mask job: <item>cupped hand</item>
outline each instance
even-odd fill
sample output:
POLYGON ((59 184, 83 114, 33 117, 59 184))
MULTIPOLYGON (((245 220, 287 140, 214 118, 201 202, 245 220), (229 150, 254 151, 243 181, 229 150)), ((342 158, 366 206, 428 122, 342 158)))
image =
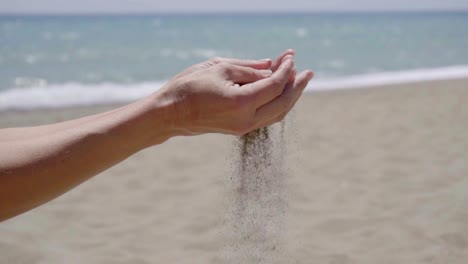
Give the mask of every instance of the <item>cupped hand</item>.
POLYGON ((171 108, 171 127, 178 135, 193 135, 207 133, 219 133, 239 135, 243 135, 255 129, 270 125, 283 119, 293 106, 314 74, 308 70, 296 75, 292 50, 287 50, 274 61, 268 60, 259 61, 217 58, 192 66, 174 77, 163 87, 159 94, 171 108))

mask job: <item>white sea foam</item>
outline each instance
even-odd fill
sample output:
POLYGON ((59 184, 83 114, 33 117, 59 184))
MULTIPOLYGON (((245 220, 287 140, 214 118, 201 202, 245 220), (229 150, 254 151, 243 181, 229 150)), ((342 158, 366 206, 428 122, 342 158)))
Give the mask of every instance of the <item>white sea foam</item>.
POLYGON ((456 66, 442 68, 409 70, 405 71, 372 73, 371 74, 350 76, 330 79, 318 79, 310 82, 307 91, 335 90, 338 89, 348 89, 363 88, 379 86, 386 86, 390 85, 412 83, 427 82, 441 80, 450 80, 455 79, 468 78, 468 65, 462 65, 456 66))
POLYGON ((129 85, 122 84, 104 83, 91 85, 76 83, 70 83, 57 85, 37 86, 26 88, 16 88, 7 90, 0 92, 0 111, 11 110, 24 110, 42 108, 58 108, 72 106, 82 106, 106 104, 117 103, 124 103, 136 100, 148 95, 161 87, 165 82, 149 82, 129 85))
MULTIPOLYGON (((89 84, 74 83, 56 84, 49 84, 45 81, 41 81, 34 85, 28 87, 14 88, 0 91, 0 111, 11 110, 24 110, 42 108, 57 108, 71 106, 82 106, 130 102, 141 98, 157 90, 163 86, 165 82, 161 81, 132 84, 117 84, 111 83, 89 84)), ((468 78, 468 65, 450 67, 434 69, 426 69, 395 72, 374 73, 365 75, 352 76, 339 78, 322 78, 318 76, 311 82, 307 88, 308 92, 327 90, 364 88, 369 87, 442 80, 446 80, 468 78)))

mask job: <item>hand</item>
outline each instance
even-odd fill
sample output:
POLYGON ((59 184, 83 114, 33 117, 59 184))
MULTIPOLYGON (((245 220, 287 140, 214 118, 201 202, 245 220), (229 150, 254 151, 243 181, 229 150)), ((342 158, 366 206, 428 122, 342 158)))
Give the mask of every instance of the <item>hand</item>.
POLYGON ((255 61, 218 58, 193 66, 177 75, 158 93, 165 103, 171 106, 171 127, 181 135, 192 135, 215 132, 228 134, 243 135, 255 129, 270 125, 283 119, 292 108, 313 75, 311 71, 305 71, 296 76, 293 57, 293 51, 289 50, 283 53, 273 64, 270 60, 255 61))

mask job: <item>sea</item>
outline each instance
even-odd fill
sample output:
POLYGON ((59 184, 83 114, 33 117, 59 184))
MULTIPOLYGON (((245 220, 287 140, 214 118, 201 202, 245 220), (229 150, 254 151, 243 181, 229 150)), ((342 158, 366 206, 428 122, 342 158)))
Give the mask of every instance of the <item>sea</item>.
POLYGON ((141 98, 159 88, 174 75, 189 66, 216 56, 259 59, 274 58, 285 49, 292 48, 296 51, 296 64, 298 69, 312 69, 316 75, 306 90, 347 89, 384 84, 468 77, 468 12, 437 12, 427 13, 408 12, 404 13, 328 13, 280 14, 161 14, 127 15, 0 15, 0 110, 47 108, 128 102, 141 98))

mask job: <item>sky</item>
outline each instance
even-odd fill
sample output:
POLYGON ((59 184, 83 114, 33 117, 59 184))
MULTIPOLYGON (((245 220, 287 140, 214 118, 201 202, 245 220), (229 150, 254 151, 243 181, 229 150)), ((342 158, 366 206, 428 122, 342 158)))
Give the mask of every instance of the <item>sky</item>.
POLYGON ((314 12, 327 11, 331 12, 354 11, 423 11, 428 10, 432 11, 443 10, 468 10, 468 0, 354 0, 235 0, 228 1, 222 0, 108 0, 0 0, 0 13, 38 14, 97 13, 159 13, 188 12, 192 13, 221 12, 314 12))

